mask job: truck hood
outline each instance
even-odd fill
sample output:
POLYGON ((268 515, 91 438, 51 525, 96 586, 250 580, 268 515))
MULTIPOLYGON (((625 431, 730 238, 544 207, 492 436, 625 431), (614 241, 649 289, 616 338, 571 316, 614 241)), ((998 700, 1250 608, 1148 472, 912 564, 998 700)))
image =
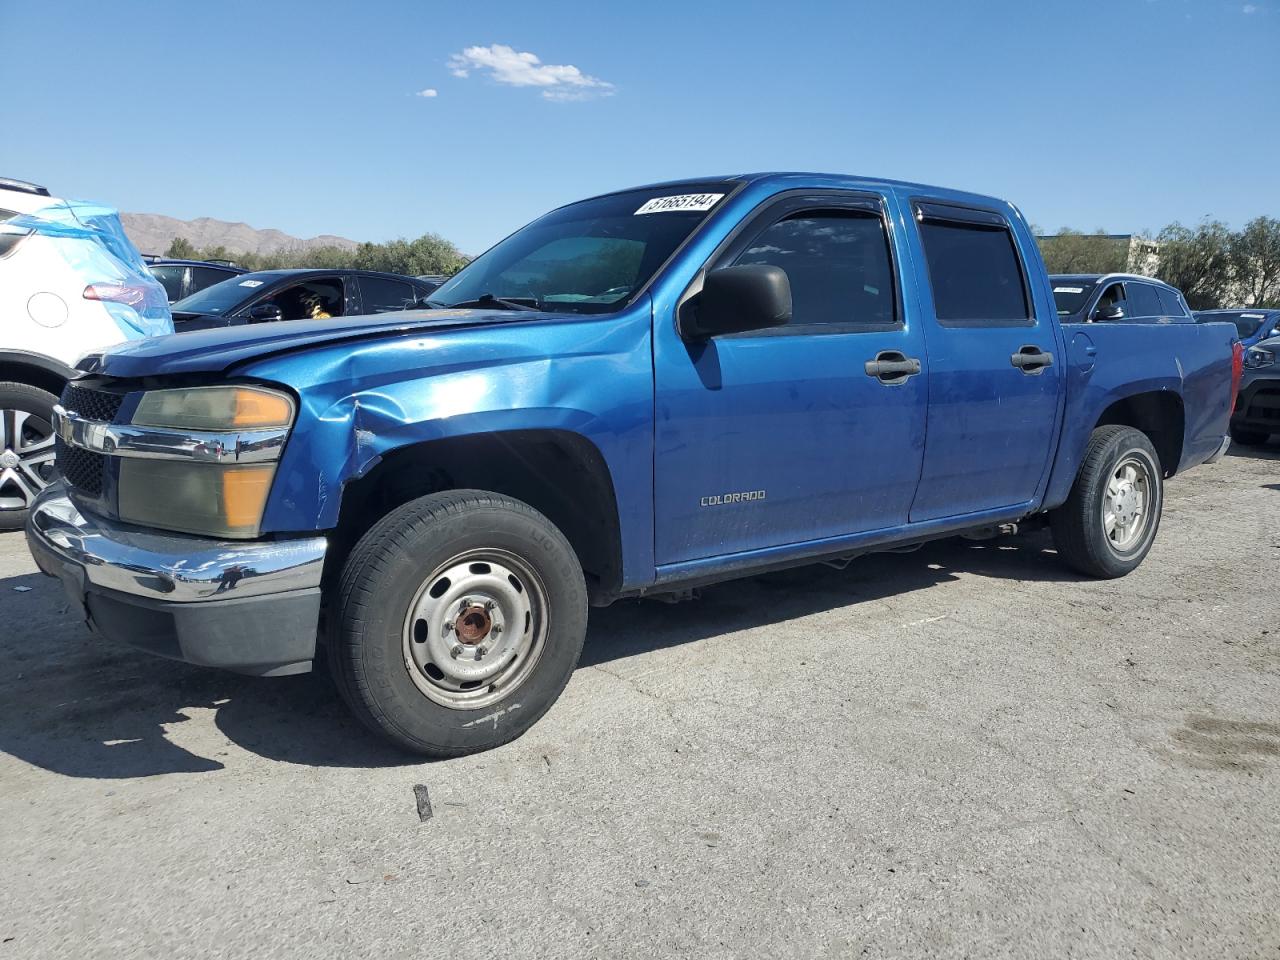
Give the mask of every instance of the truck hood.
POLYGON ((523 311, 469 309, 408 311, 373 316, 275 322, 194 331, 130 342, 81 361, 80 368, 89 372, 127 378, 180 374, 223 372, 247 362, 323 344, 423 332, 521 322, 573 319, 576 315, 523 311))

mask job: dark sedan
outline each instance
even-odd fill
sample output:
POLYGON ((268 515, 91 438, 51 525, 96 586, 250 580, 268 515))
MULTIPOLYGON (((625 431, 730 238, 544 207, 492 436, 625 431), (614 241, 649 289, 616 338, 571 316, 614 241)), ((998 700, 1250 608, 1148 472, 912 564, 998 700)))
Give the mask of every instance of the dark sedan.
POLYGON ((241 275, 218 283, 172 305, 175 328, 178 332, 251 323, 304 319, 323 319, 347 315, 369 315, 403 310, 421 306, 434 288, 413 278, 393 274, 356 270, 294 269, 260 271, 241 275))

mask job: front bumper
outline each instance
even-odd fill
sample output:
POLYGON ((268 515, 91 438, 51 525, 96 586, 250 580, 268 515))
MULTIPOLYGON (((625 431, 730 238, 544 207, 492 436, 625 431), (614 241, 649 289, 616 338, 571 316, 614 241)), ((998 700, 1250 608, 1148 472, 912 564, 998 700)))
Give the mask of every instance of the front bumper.
POLYGON ((80 513, 59 481, 45 489, 31 508, 26 529, 27 542, 37 564, 44 573, 59 579, 92 628, 103 636, 169 658, 257 675, 279 675, 306 672, 314 659, 320 604, 320 583, 327 543, 323 536, 272 541, 222 541, 186 535, 158 533, 80 513))

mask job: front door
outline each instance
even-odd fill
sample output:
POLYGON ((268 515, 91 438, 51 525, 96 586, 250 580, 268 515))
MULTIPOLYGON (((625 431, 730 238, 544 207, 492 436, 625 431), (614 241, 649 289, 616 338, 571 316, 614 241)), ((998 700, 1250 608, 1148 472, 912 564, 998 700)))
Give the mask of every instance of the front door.
POLYGON ((921 330, 905 322, 900 266, 903 259, 882 196, 824 192, 777 198, 761 209, 714 255, 706 268, 751 263, 775 264, 787 272, 793 296, 793 321, 784 327, 687 342, 680 339, 671 316, 655 322, 655 559, 661 565, 798 543, 904 524, 915 489, 923 456, 927 368, 921 330), (912 360, 919 360, 919 374, 902 373, 912 360))
POLYGON ((1024 264, 1035 252, 1021 249, 1004 213, 917 200, 911 204, 924 254, 929 296, 922 297, 926 315, 930 386, 926 452, 919 487, 909 514, 913 523, 1025 504, 1034 498, 1055 447, 1059 402, 1065 358, 1058 344, 1054 302, 1046 294, 1033 292, 1024 264))

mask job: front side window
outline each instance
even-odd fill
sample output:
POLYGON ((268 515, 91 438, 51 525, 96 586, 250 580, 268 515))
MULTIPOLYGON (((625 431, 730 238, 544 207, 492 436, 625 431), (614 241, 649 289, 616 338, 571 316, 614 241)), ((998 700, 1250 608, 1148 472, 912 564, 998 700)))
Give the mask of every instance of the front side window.
POLYGON ((314 319, 327 319, 344 315, 344 293, 342 281, 338 278, 321 278, 292 285, 272 295, 262 302, 276 305, 281 309, 281 320, 314 319))
POLYGON ((522 307, 582 313, 609 313, 625 305, 737 185, 729 182, 683 184, 621 193, 575 203, 545 215, 494 246, 433 292, 428 303, 443 307, 522 307))
POLYGON ((919 226, 926 257, 937 318, 940 322, 979 325, 1027 324, 1031 317, 1024 278, 1011 232, 1006 226, 939 219, 924 219, 919 226))
POLYGON ((737 257, 734 264, 766 264, 780 267, 788 276, 793 302, 792 326, 846 324, 892 324, 896 321, 894 277, 887 233, 881 217, 871 213, 834 210, 797 213, 768 227, 737 257))

